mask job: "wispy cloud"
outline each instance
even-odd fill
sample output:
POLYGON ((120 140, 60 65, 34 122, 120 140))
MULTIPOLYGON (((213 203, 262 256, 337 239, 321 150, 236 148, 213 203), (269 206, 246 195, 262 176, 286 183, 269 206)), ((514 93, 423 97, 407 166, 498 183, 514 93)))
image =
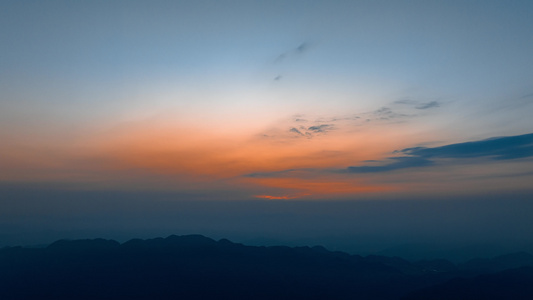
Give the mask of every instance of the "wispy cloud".
POLYGON ((442 106, 440 102, 435 100, 426 102, 407 99, 402 99, 390 103, 372 110, 349 113, 342 115, 334 115, 312 116, 299 114, 293 116, 289 119, 283 121, 279 121, 274 127, 270 129, 270 133, 262 136, 273 138, 280 138, 284 139, 291 138, 313 138, 319 135, 325 135, 332 131, 342 132, 376 124, 388 124, 405 123, 418 117, 432 112, 432 109, 442 106))
MULTIPOLYGON (((373 119, 384 120, 396 120, 408 117, 410 117, 410 115, 396 112, 389 107, 382 107, 372 112, 373 119)), ((366 120, 372 120, 370 119, 366 118, 368 119, 366 120)))
POLYGON ((426 109, 435 108, 440 106, 439 102, 435 101, 431 101, 431 102, 422 103, 419 105, 415 106, 416 109, 426 109))
POLYGON ((529 94, 524 95, 521 97, 519 98, 522 99, 529 98, 533 98, 533 93, 529 93, 529 94))
POLYGON ((295 49, 296 51, 296 53, 302 54, 307 51, 309 50, 310 46, 310 44, 308 42, 304 42, 302 43, 295 49))
POLYGON ((303 42, 294 48, 282 53, 278 55, 274 61, 274 63, 281 63, 288 59, 294 58, 298 56, 302 55, 306 53, 310 50, 311 46, 311 43, 307 42, 303 42))
POLYGON ((419 110, 421 110, 440 107, 441 103, 440 102, 435 100, 429 101, 420 101, 407 98, 405 99, 401 99, 393 102, 392 104, 413 107, 419 110))
POLYGON ((320 124, 322 125, 312 126, 307 128, 308 131, 316 133, 321 133, 326 132, 332 129, 333 127, 333 125, 329 124, 320 124))
POLYGON ((304 135, 301 131, 296 128, 295 129, 294 127, 290 129, 289 132, 292 132, 302 136, 304 136, 304 135))
MULTIPOLYGON (((299 128, 293 127, 289 128, 289 132, 297 135, 298 136, 309 138, 313 138, 314 136, 327 133, 329 131, 334 130, 334 126, 331 124, 318 124, 320 125, 306 126, 301 125, 297 127, 299 128)), ((306 122, 306 120, 297 119, 295 122, 306 122)))

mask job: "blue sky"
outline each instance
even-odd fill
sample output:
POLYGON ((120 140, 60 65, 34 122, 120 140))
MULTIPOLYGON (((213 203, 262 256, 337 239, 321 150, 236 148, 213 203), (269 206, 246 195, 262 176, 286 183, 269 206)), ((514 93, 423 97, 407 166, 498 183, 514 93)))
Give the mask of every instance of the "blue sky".
MULTIPOLYGON (((317 201, 406 198, 478 197, 488 194, 531 194, 533 160, 530 137, 533 127, 533 1, 93 1, 1 1, 0 6, 0 144, 0 185, 9 190, 43 189, 54 193, 32 194, 31 201, 48 202, 55 192, 140 194, 167 195, 177 201, 317 201)), ((15 217, 19 212, 7 216, 15 225, 25 222, 15 217)), ((58 209, 57 203, 46 208, 51 213, 58 209)))

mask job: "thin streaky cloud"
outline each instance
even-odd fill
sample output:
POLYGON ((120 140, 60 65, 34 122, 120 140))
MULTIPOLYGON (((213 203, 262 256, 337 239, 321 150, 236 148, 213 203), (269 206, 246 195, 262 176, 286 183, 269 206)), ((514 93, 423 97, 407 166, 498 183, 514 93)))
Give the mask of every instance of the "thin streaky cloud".
POLYGON ((407 98, 406 99, 402 99, 392 102, 392 104, 397 105, 410 106, 415 108, 419 110, 421 110, 440 107, 442 103, 439 101, 434 100, 425 102, 421 101, 414 100, 407 98))
POLYGON ((433 148, 421 147, 407 148, 400 151, 401 153, 413 156, 428 158, 458 158, 481 157, 490 157, 497 160, 521 158, 533 156, 533 133, 523 135, 504 137, 497 137, 479 141, 452 144, 433 148))
POLYGON ((506 160, 533 157, 533 133, 523 135, 504 137, 498 137, 477 141, 452 144, 438 147, 415 147, 403 149, 392 153, 407 155, 400 157, 392 157, 387 160, 380 161, 384 165, 376 166, 349 166, 346 171, 350 173, 360 173, 385 172, 408 168, 432 166, 438 163, 434 160, 440 158, 455 159, 455 162, 467 162, 469 158, 484 158, 490 160, 506 160))
POLYGON ((415 108, 418 109, 422 110, 425 109, 435 108, 440 106, 439 102, 435 101, 430 101, 432 102, 422 103, 421 104, 416 106, 415 108))
POLYGON ((312 45, 308 42, 302 42, 302 43, 297 46, 297 47, 285 52, 278 55, 274 61, 274 63, 281 63, 288 59, 296 57, 304 54, 308 52, 312 45))
POLYGON ((529 94, 524 95, 521 97, 520 98, 520 99, 531 98, 533 97, 533 93, 529 93, 529 94))
POLYGON ((377 166, 358 166, 348 167, 347 170, 350 173, 366 173, 385 172, 408 168, 429 166, 435 164, 430 160, 419 157, 391 157, 392 162, 385 165, 377 166))

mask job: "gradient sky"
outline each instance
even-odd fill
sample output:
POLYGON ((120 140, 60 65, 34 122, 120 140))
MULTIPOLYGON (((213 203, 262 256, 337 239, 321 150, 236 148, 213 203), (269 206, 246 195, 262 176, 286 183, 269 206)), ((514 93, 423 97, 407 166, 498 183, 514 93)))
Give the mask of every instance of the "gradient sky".
MULTIPOLYGON (((203 201, 221 200, 316 201, 406 198, 479 197, 493 193, 533 195, 533 1, 1 1, 0 8, 0 182, 5 195, 15 196, 34 189, 52 191, 139 193, 148 197, 163 193, 172 199, 203 201)), ((12 223, 25 224, 16 214, 31 214, 22 207, 4 213, 7 234, 12 223)), ((46 203, 51 196, 44 192, 31 198, 46 203)), ((46 209, 54 212, 58 207, 51 204, 46 209)))

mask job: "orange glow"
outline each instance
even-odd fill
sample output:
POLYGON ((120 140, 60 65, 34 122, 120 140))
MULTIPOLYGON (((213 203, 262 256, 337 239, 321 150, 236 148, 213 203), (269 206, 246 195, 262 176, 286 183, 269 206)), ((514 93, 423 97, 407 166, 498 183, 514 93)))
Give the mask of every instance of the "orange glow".
POLYGON ((367 184, 355 179, 349 179, 335 178, 335 176, 324 177, 311 179, 289 178, 248 178, 249 181, 259 185, 274 188, 297 191, 294 195, 277 197, 273 196, 256 196, 256 197, 272 199, 293 199, 305 196, 315 196, 334 195, 353 194, 392 191, 391 187, 375 185, 376 184, 367 184))
POLYGON ((204 127, 194 127, 150 120, 146 122, 127 124, 106 131, 83 136, 67 144, 57 144, 48 151, 42 151, 45 147, 40 145, 37 151, 14 149, 3 154, 11 160, 0 161, 5 167, 9 167, 9 174, 4 173, 0 180, 31 181, 37 182, 56 181, 96 184, 102 186, 118 185, 129 188, 147 187, 162 189, 198 190, 235 189, 248 192, 250 196, 267 199, 282 199, 309 198, 328 195, 345 195, 389 191, 390 187, 363 181, 358 177, 334 172, 368 159, 379 159, 390 150, 409 145, 407 140, 391 131, 382 132, 374 130, 358 132, 333 131, 308 138, 292 134, 287 130, 270 131, 267 136, 260 133, 251 134, 247 131, 222 134, 218 131, 210 131, 204 127), (247 174, 282 172, 270 177, 251 177, 247 174), (288 174, 285 170, 294 170, 288 174))
POLYGON ((291 195, 281 196, 262 195, 255 195, 254 197, 258 198, 276 200, 287 200, 299 198, 309 195, 311 194, 300 194, 302 195, 297 195, 289 196, 291 195))

